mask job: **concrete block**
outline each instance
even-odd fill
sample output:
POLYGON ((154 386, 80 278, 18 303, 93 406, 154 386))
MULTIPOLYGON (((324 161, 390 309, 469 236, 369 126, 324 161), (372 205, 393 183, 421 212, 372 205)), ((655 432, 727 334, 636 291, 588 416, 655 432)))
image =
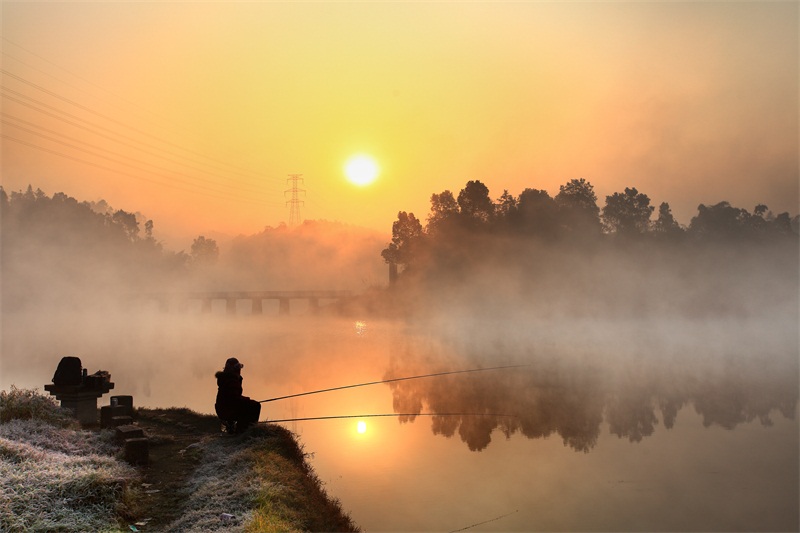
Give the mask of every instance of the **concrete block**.
POLYGON ((124 451, 125 461, 130 464, 137 465, 147 464, 149 461, 149 443, 147 438, 141 437, 137 438, 132 438, 125 440, 124 447, 124 451))
POLYGON ((115 427, 112 423, 112 418, 122 416, 131 416, 127 414, 128 409, 124 406, 110 406, 101 406, 100 410, 101 428, 115 427))
POLYGON ((61 401, 61 406, 68 409, 72 410, 80 423, 86 425, 97 425, 97 397, 84 397, 82 398, 63 398, 61 401))
POLYGON ((112 416, 111 419, 110 426, 115 428, 124 425, 132 425, 133 421, 132 417, 128 416, 112 416))
POLYGON ((121 415, 128 416, 134 416, 133 407, 133 397, 129 395, 115 395, 110 397, 110 406, 123 407, 127 410, 121 415))
POLYGON ((134 438, 140 438, 144 437, 144 433, 141 427, 133 425, 122 425, 116 427, 116 439, 121 442, 123 442, 126 440, 134 438))

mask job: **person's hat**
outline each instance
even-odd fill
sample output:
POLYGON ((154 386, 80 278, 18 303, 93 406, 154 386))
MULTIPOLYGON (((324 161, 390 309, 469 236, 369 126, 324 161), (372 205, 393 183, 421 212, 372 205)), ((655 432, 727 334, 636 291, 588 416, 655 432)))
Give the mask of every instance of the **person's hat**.
POLYGON ((227 371, 235 370, 243 368, 244 365, 239 362, 237 358, 232 357, 226 360, 225 366, 224 370, 227 371))

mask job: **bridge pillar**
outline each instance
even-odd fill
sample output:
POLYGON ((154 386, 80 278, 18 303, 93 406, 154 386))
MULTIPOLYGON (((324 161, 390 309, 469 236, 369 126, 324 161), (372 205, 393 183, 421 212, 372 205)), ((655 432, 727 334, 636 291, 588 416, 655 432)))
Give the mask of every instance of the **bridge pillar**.
POLYGON ((230 315, 235 315, 236 313, 236 299, 234 298, 226 298, 226 313, 230 315))
POLYGON ((290 307, 289 302, 291 301, 287 298, 279 298, 279 315, 289 315, 290 313, 290 307))
POLYGON ((201 312, 204 313, 210 313, 212 308, 212 299, 210 298, 204 298, 202 301, 201 312))
POLYGON ((263 313, 263 300, 260 298, 253 298, 252 301, 252 307, 251 314, 255 315, 259 315, 263 313))

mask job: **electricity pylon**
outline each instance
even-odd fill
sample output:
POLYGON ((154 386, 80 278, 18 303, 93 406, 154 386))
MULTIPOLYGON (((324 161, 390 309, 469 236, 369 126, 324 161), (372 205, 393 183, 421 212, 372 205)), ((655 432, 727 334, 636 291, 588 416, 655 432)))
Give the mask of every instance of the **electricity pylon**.
POLYGON ((300 210, 300 206, 304 205, 304 201, 299 200, 299 193, 305 194, 307 190, 298 188, 298 182, 303 183, 302 174, 290 174, 287 183, 291 181, 291 188, 284 191, 284 194, 291 192, 290 200, 286 201, 286 204, 290 206, 289 221, 289 226, 295 226, 301 223, 300 210))

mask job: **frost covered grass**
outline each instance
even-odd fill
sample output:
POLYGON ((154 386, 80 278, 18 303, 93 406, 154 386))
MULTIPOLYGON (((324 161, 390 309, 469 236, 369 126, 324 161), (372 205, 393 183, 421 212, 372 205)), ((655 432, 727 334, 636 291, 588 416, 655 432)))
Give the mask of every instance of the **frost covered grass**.
POLYGON ((19 389, 12 385, 9 391, 0 391, 0 423, 5 423, 14 420, 28 420, 35 419, 60 427, 74 426, 76 423, 74 417, 66 410, 58 406, 52 397, 44 395, 33 389, 19 389))
POLYGON ((340 507, 339 501, 327 497, 318 479, 305 461, 305 457, 291 433, 279 426, 259 426, 240 436, 227 438, 210 438, 203 442, 199 450, 203 460, 188 483, 189 500, 181 517, 169 526, 168 531, 214 531, 220 529, 245 532, 324 531, 360 531, 340 507), (222 517, 224 513, 236 518, 222 517))
POLYGON ((127 512, 126 503, 130 500, 139 475, 136 470, 112 456, 118 450, 112 443, 113 434, 108 431, 100 433, 82 430, 52 399, 32 390, 23 390, 12 387, 10 391, 0 391, 0 531, 119 531, 118 518, 127 512))
POLYGON ((154 473, 152 465, 141 472, 121 461, 119 444, 114 443, 114 431, 85 431, 50 398, 34 390, 12 389, 0 393, 0 532, 33 531, 128 531, 130 523, 146 515, 156 531, 182 532, 237 531, 359 531, 337 501, 328 497, 293 435, 282 427, 271 425, 254 427, 243 434, 230 437, 197 432, 195 441, 178 451, 187 440, 176 443, 177 434, 169 433, 175 427, 187 428, 204 416, 184 409, 169 409, 168 424, 161 425, 150 445, 165 447, 167 462, 173 450, 189 460, 179 461, 187 477, 168 469, 171 477, 163 478, 165 470, 158 470, 159 482, 172 483, 170 497, 180 515, 176 520, 172 512, 159 523, 157 507, 146 508, 148 500, 141 483, 154 473))

